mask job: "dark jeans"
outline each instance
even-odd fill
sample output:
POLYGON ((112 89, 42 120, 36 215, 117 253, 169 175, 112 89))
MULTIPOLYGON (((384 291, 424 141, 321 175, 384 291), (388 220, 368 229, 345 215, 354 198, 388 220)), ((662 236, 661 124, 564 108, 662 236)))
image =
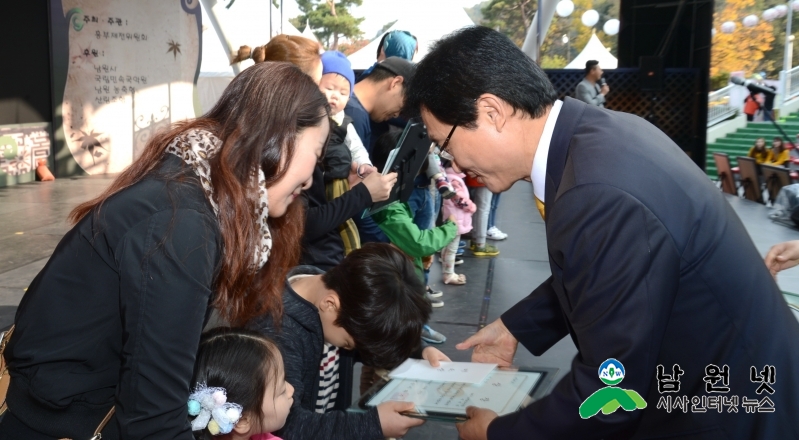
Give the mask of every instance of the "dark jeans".
POLYGON ((495 226, 496 214, 501 193, 494 193, 492 197, 491 205, 490 207, 487 226, 489 230, 490 229, 495 226))
POLYGON ((414 223, 418 226, 420 230, 426 230, 430 229, 434 212, 433 202, 428 187, 418 188, 417 186, 413 191, 408 201, 414 223))

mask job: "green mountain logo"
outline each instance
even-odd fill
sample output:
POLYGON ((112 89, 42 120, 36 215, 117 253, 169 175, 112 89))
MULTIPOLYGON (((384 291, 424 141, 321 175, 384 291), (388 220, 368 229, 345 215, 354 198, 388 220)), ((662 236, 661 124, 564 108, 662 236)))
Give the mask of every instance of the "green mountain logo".
POLYGON ((599 389, 586 399, 579 407, 579 414, 583 419, 587 419, 597 415, 600 411, 605 415, 613 413, 620 407, 627 411, 633 411, 637 409, 642 409, 647 406, 646 402, 636 391, 623 389, 613 386, 618 384, 625 378, 625 370, 622 363, 615 359, 611 358, 601 364, 598 371, 599 378, 602 382, 609 386, 599 389))

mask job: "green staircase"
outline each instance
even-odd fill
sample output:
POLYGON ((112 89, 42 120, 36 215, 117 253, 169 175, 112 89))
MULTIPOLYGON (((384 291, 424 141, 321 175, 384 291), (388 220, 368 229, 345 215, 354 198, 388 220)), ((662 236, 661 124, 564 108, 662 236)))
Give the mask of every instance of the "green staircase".
MULTIPOLYGON (((770 147, 773 137, 782 135, 777 130, 771 122, 761 122, 757 123, 749 122, 747 126, 716 140, 715 142, 707 145, 706 168, 707 175, 713 180, 717 180, 717 172, 715 162, 713 158, 713 153, 716 152, 726 153, 729 157, 731 163, 731 167, 737 167, 737 156, 747 156, 749 150, 754 144, 757 138, 761 137, 765 137, 767 147, 770 147)), ((780 118, 778 122, 793 142, 799 131, 799 113, 793 113, 784 118, 780 118)))

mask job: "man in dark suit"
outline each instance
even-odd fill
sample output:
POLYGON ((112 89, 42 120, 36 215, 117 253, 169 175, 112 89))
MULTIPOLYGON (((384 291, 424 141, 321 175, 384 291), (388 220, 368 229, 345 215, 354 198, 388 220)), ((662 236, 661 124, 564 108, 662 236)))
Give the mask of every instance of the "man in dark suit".
POLYGON ((546 397, 517 412, 500 417, 486 409, 469 408, 470 421, 458 426, 463 439, 599 439, 632 438, 736 439, 799 438, 799 326, 740 221, 719 192, 696 165, 665 134, 637 116, 600 109, 569 98, 561 103, 543 71, 502 35, 488 28, 465 28, 439 41, 420 64, 406 95, 407 109, 420 111, 432 140, 463 170, 482 181, 493 193, 508 190, 517 180, 531 180, 545 223, 552 276, 498 319, 458 346, 459 350, 474 347, 473 360, 511 364, 518 342, 538 356, 569 334, 579 351, 569 372, 546 397), (624 388, 642 396, 647 406, 582 418, 578 407, 603 385, 598 378, 599 366, 611 357, 625 366, 624 388), (692 403, 675 408, 661 406, 667 396, 671 402, 695 397, 707 411, 697 414, 692 403), (730 388, 725 394, 713 388, 730 388))

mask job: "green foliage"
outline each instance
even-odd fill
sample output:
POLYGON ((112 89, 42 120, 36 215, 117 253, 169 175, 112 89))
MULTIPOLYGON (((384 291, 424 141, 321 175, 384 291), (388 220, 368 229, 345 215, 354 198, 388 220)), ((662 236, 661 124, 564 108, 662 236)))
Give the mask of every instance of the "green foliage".
POLYGON ((554 55, 548 55, 542 55, 540 66, 544 69, 562 69, 568 64, 567 59, 562 56, 556 54, 554 55))
POLYGON ((711 90, 715 91, 727 86, 729 84, 730 74, 729 72, 722 72, 710 78, 710 86, 711 90))
POLYGON ((310 22, 311 27, 315 30, 317 35, 321 41, 326 42, 330 50, 337 50, 339 38, 344 37, 351 39, 358 39, 363 34, 359 27, 364 19, 353 17, 349 11, 350 7, 362 5, 362 0, 297 0, 298 7, 303 14, 290 20, 291 24, 300 23, 303 27, 306 22, 310 22))
POLYGON ((475 24, 482 24, 484 19, 483 12, 482 14, 482 9, 488 5, 489 5, 490 1, 483 1, 483 2, 475 5, 469 8, 464 8, 466 12, 475 24))
POLYGON ((494 29, 505 34, 516 44, 521 47, 525 38, 527 30, 531 23, 537 3, 532 0, 490 0, 487 5, 483 6, 481 10, 483 17, 483 25, 494 29))

